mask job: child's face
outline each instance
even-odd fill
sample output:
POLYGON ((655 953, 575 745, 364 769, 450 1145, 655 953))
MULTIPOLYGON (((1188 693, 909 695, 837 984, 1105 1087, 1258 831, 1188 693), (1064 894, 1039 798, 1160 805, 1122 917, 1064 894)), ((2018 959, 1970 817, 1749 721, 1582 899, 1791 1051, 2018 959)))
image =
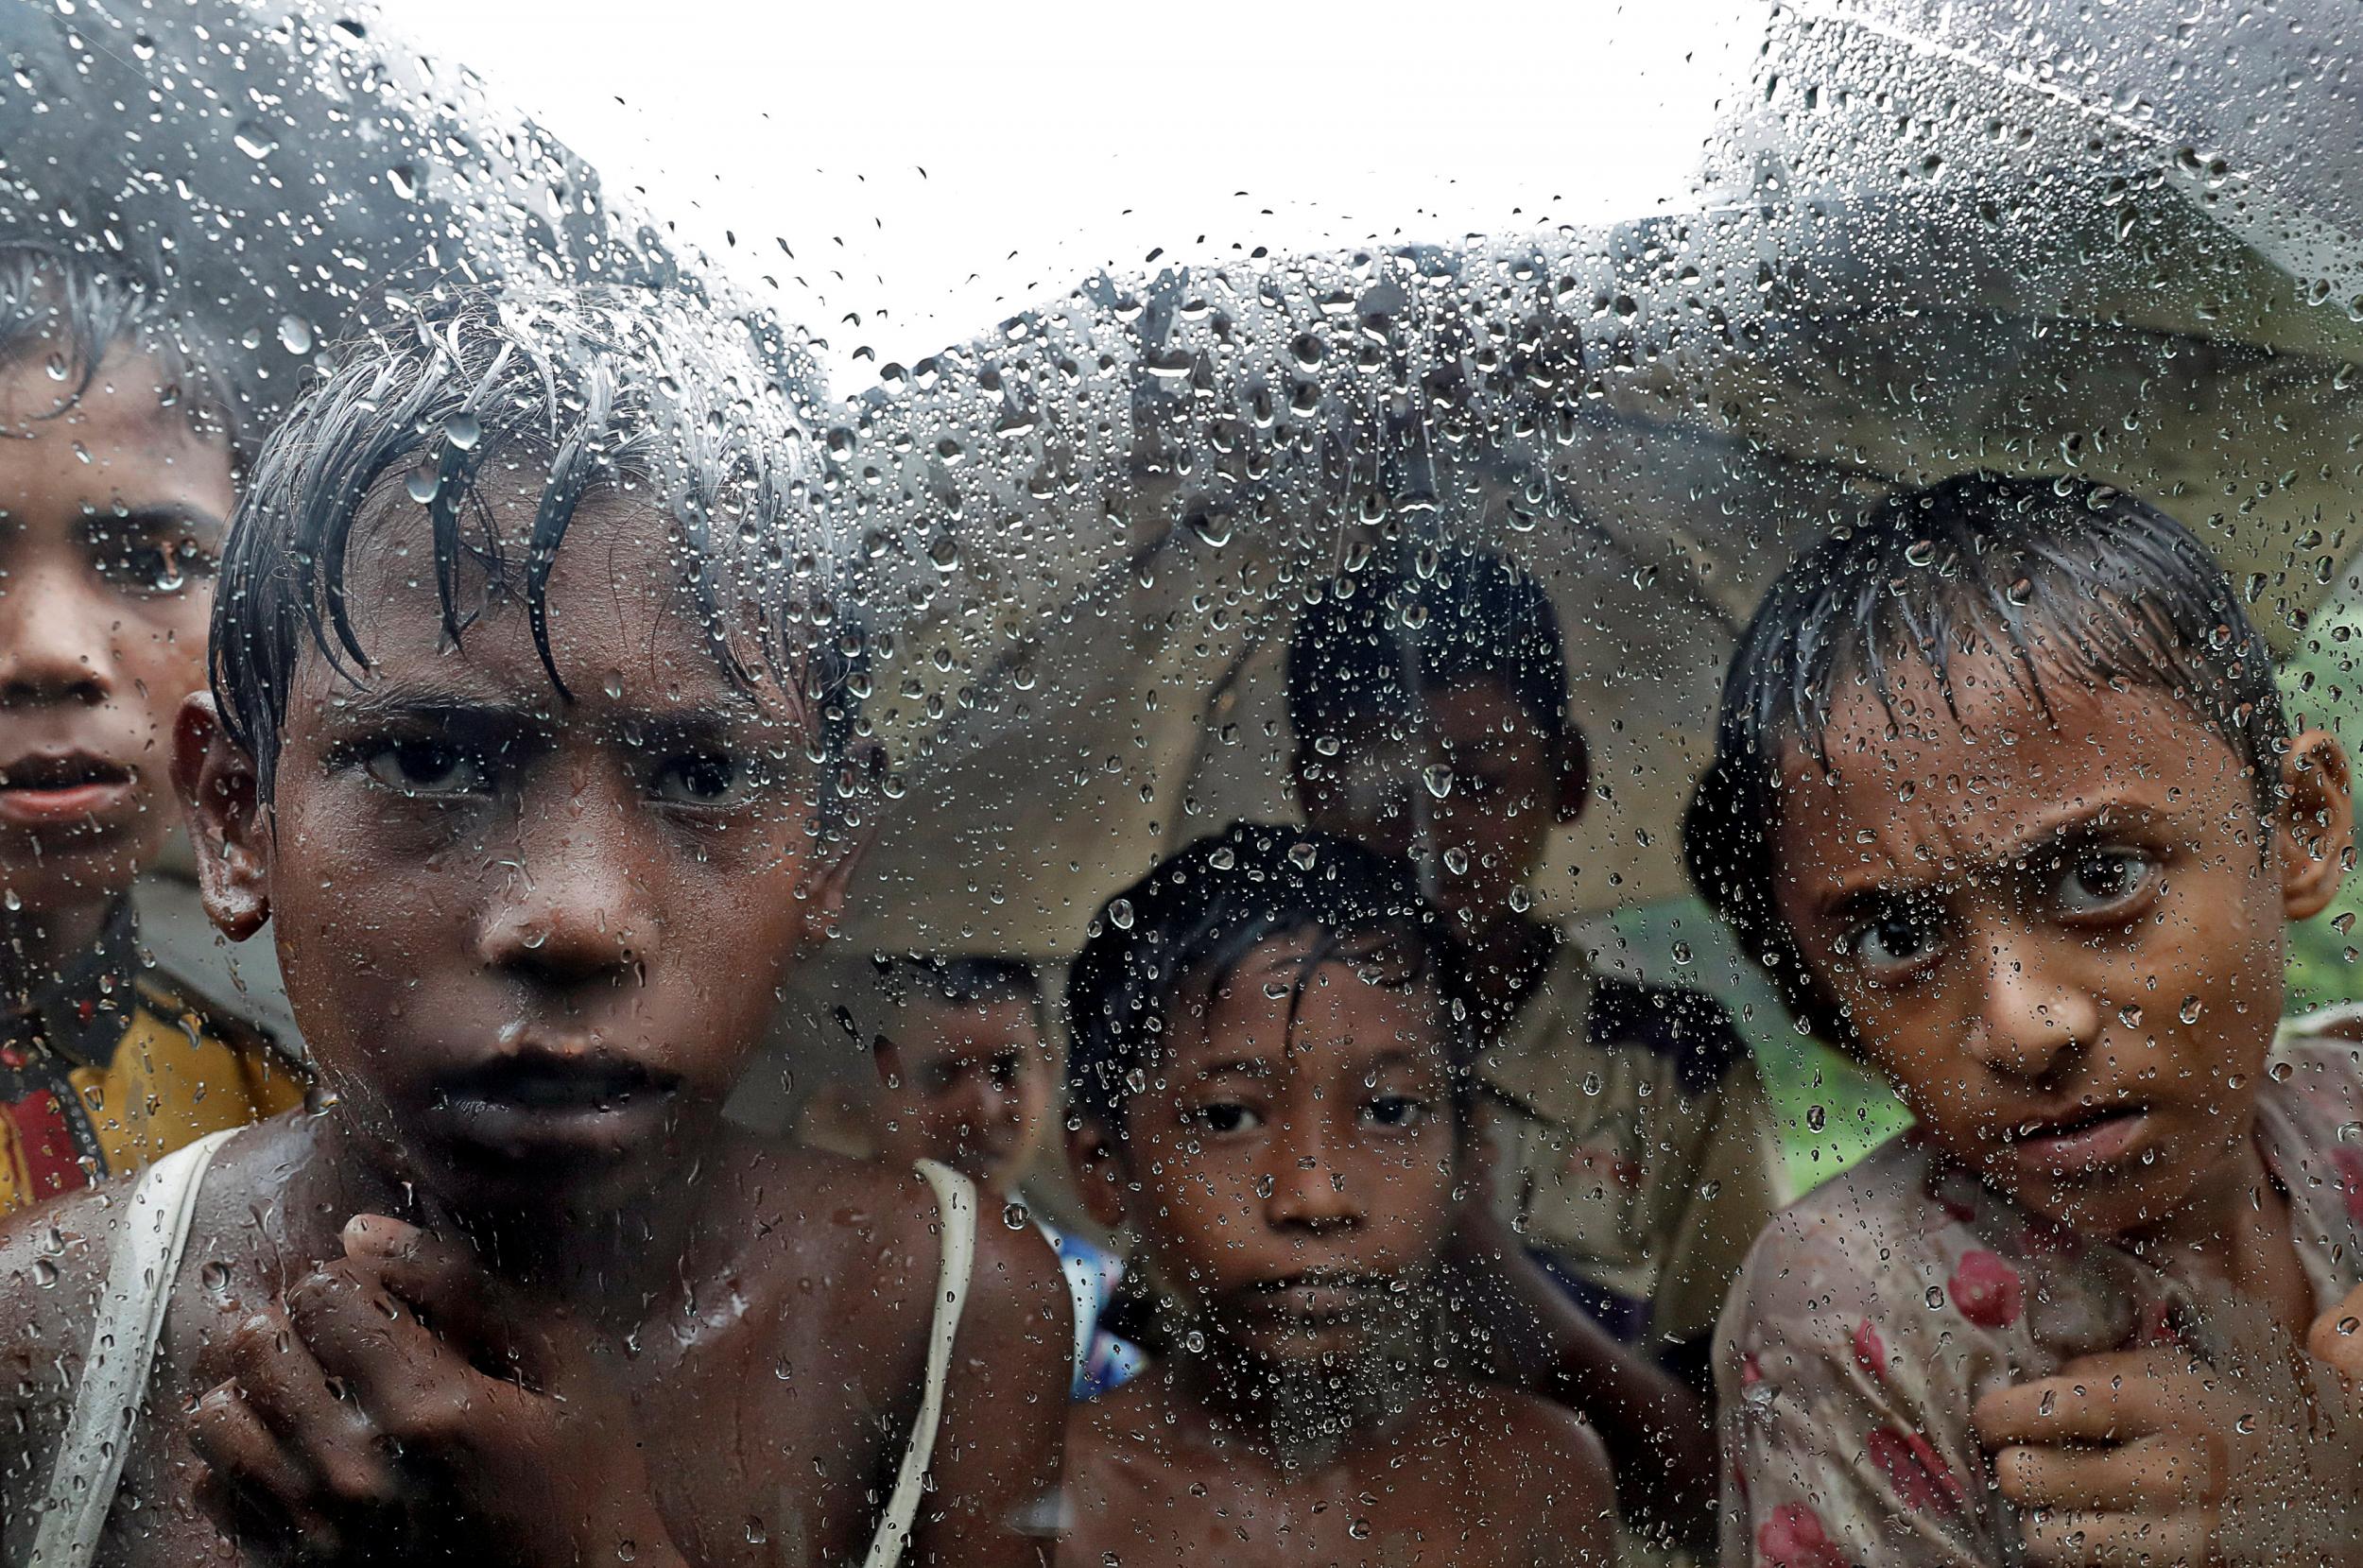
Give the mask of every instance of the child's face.
POLYGON ((963 1005, 934 999, 914 999, 893 1011, 888 1042, 881 1047, 879 1066, 886 1082, 878 1113, 880 1154, 899 1164, 931 1157, 997 1189, 1016 1180, 1043 1135, 1051 1097, 1051 1074, 1032 999, 1020 996, 963 1005))
POLYGON ((1404 857, 1419 853, 1420 809, 1426 808, 1430 849, 1447 908, 1476 925, 1488 924, 1512 907, 1512 896, 1541 863, 1553 827, 1579 815, 1583 787, 1579 778, 1570 782, 1565 747, 1551 741, 1505 681, 1487 677, 1427 693, 1427 729, 1406 741, 1394 739, 1377 723, 1347 734, 1337 756, 1300 755, 1296 789, 1310 825, 1404 857), (1428 782, 1444 778, 1438 768, 1449 770, 1450 785, 1440 799, 1428 782))
POLYGON ((229 449, 197 436, 181 408, 160 402, 166 377, 147 355, 113 353, 79 399, 60 407, 72 387, 50 374, 45 350, 0 370, 0 884, 33 913, 100 903, 121 891, 155 855, 174 821, 168 778, 171 722, 183 698, 202 684, 213 573, 234 496, 229 449))
POLYGON ((2035 1211, 2092 1234, 2134 1234, 2171 1217, 2251 1136, 2254 1091, 2282 1010, 2284 921, 2317 913, 2335 892, 2350 823, 2344 759, 2326 734, 2301 735, 2289 758, 2290 802, 2268 845, 2251 785, 2231 749, 2169 694, 2142 685, 2111 693, 2062 674, 2046 681, 2055 719, 2008 684, 2004 663, 1988 654, 1962 666, 1958 720, 1924 669, 1902 683, 1894 727, 1874 696, 1851 693, 1835 710, 1829 746, 1836 780, 1825 784, 1802 754, 1790 755, 1777 836, 1778 910, 1828 996, 1849 1008, 1862 1050, 1897 1083, 1928 1137, 2035 1211))
POLYGON ((1396 1343, 1433 1307, 1426 1288, 1454 1220, 1457 1152, 1447 1059, 1433 987, 1398 988, 1367 980, 1352 960, 1325 962, 1309 976, 1292 1029, 1287 1014, 1310 938, 1288 938, 1254 949, 1201 1008, 1179 1004, 1167 1018, 1167 1060, 1128 1102, 1126 1129, 1114 1145, 1120 1169, 1140 1188, 1127 1199, 1156 1273, 1217 1336, 1262 1361, 1292 1364, 1396 1343))
MULTIPOLYGON (((389 1149, 402 1169, 456 1206, 492 1211, 610 1205, 653 1190, 694 1162, 772 1009, 781 976, 826 918, 834 870, 813 836, 806 729, 777 693, 752 698, 729 683, 709 651, 659 516, 630 496, 586 498, 557 558, 546 602, 556 667, 573 700, 552 689, 517 601, 491 600, 456 647, 443 639, 423 522, 406 500, 378 505, 356 530, 349 584, 360 642, 371 663, 356 687, 308 646, 293 684, 277 778, 275 827, 230 822, 230 838, 267 892, 291 1002, 305 1037, 353 1126, 389 1149)), ((527 532, 540 483, 490 499, 493 525, 511 542, 527 532)))

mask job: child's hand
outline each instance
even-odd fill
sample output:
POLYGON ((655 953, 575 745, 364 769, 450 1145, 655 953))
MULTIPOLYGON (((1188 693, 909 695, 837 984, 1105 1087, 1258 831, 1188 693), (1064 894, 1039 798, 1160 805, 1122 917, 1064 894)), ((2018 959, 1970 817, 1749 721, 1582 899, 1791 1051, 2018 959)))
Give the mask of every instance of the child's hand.
POLYGON ((2061 1375, 1991 1393, 1977 1403, 1973 1420, 1990 1451, 2002 1494, 2027 1511, 2021 1529, 2029 1560, 2038 1563, 2186 1565, 2202 1568, 2221 1561, 2216 1541, 2227 1500, 2258 1447, 2241 1434, 2234 1402, 2218 1375, 2171 1347, 2082 1357, 2066 1364, 2061 1375))
POLYGON ((264 1499, 302 1550, 325 1554, 350 1542, 381 1542, 463 1531, 471 1554, 524 1562, 676 1561, 633 1440, 631 1414, 567 1324, 525 1328, 529 1316, 501 1309, 499 1293, 461 1253, 400 1222, 371 1215, 347 1225, 346 1258, 313 1271, 286 1293, 285 1316, 254 1318, 234 1338, 235 1382, 207 1393, 197 1417, 200 1456, 250 1507, 264 1499))
POLYGON ((2351 1395, 2363 1395, 2363 1286, 2359 1286, 2329 1312, 2323 1314, 2312 1323, 2306 1339, 2309 1354, 2336 1371, 2351 1395))

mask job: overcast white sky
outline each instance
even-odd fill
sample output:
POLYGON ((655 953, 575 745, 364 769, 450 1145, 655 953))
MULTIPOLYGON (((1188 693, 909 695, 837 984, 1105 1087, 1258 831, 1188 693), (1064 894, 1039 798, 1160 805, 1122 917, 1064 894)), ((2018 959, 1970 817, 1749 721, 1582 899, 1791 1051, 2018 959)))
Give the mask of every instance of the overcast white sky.
POLYGON ((1061 290, 1092 268, 1249 249, 1492 231, 1634 215, 1685 200, 1721 97, 1745 79, 1769 0, 1573 0, 1429 5, 1027 3, 961 7, 813 0, 382 0, 385 21, 427 55, 462 62, 598 166, 612 189, 646 188, 645 202, 759 287, 776 278, 783 310, 829 341, 831 369, 849 390, 881 359, 909 359, 985 328, 1032 293, 1061 290))

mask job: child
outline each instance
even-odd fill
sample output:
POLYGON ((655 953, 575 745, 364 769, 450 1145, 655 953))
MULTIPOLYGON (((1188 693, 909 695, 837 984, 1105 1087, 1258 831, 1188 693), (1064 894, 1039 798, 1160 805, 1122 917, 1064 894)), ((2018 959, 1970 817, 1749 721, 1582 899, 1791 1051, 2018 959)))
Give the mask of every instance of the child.
POLYGON ((1298 797, 1312 825, 1423 859, 1467 947, 1478 1019, 1498 1042, 1476 1070, 1494 1136, 1493 1220, 1465 1251, 1534 1278, 1515 1284, 1530 1325, 1506 1331, 1521 1381, 1572 1402, 1607 1438, 1628 1514, 1651 1534, 1709 1535, 1715 1484, 1712 1418, 1702 1401, 1714 1317, 1746 1246, 1785 1195, 1785 1170, 1759 1077, 1727 1014, 1702 993, 1637 984, 1593 971, 1578 947, 1532 913, 1526 886, 1542 864, 1554 827, 1577 819, 1588 790, 1585 741, 1571 717, 1562 636, 1552 602, 1534 580, 1492 556, 1448 551, 1427 575, 1371 572, 1335 579, 1302 611, 1288 651, 1287 682, 1298 797), (1619 1345, 1550 1311, 1560 1294, 1574 1295, 1619 1345), (1544 1288, 1517 1236, 1535 1249, 1561 1288, 1544 1288), (1563 1325, 1539 1334, 1538 1311, 1563 1325))
MULTIPOLYGON (((1892 498, 1804 555, 1780 577, 1740 643, 1724 691, 1716 754, 1685 825, 1692 878, 1785 991, 1802 1025, 1827 1031, 1891 1077, 1919 1126, 1781 1215, 1753 1249, 1726 1312, 1717 1352, 1727 1463, 1725 1560, 1778 1565, 2235 1560, 2233 1516, 2296 1482, 2257 1464, 2268 1433, 2304 1435, 2310 1413, 2238 1387, 2242 1366, 2268 1370, 2363 1279, 2363 1167, 2350 1143, 2363 1102, 2354 1045, 2301 1037, 2271 1057, 2282 1007, 2284 926, 2329 904, 2353 844, 2347 761, 2326 732, 2288 733, 2269 656, 2230 580, 2184 528, 2133 497, 2086 482, 1968 476, 1892 498)), ((2291 1508, 2266 1528, 2285 1547, 2306 1520, 2291 1508)))
POLYGON ((826 611, 825 555, 795 532, 798 431, 738 327, 650 297, 591 293, 458 302, 356 353, 310 392, 265 449, 229 545, 213 636, 215 692, 182 709, 176 757, 211 915, 234 939, 273 919, 289 995, 327 1091, 319 1114, 267 1123, 167 1169, 147 1195, 73 1194, 0 1238, 0 1310, 16 1325, 0 1387, 0 1556, 44 1561, 151 1563, 303 1554, 336 1560, 695 1564, 895 1559, 907 1537, 925 1561, 1005 1564, 1046 1551, 1040 1501, 1055 1484, 1068 1322, 1046 1249, 976 1210, 967 1183, 771 1145, 724 1124, 719 1110, 772 1008, 774 988, 825 929, 846 869, 841 770, 826 760, 845 717, 822 677, 841 633, 826 611), (151 1372, 140 1317, 150 1300, 165 1310, 151 1372), (187 1201, 185 1262, 167 1223, 187 1201))
POLYGON ((203 684, 204 621, 235 483, 235 397, 211 356, 147 284, 81 255, 23 241, 0 241, 0 1213, 127 1171, 205 1134, 300 1105, 302 1080, 261 1032, 206 1008, 186 981, 149 966, 141 950, 129 899, 134 877, 153 863, 176 817, 166 776, 172 721, 183 698, 203 684))
POLYGON ((1305 829, 1244 824, 1192 845, 1105 905, 1070 975, 1076 1162, 1087 1201, 1103 1223, 1130 1225, 1167 1318, 1162 1339, 1179 1349, 1111 1395, 1076 1408, 1069 1424, 1071 1528, 1060 1560, 1082 1568, 1206 1562, 1563 1563, 1613 1560, 1612 1498, 1597 1441, 1560 1406, 1441 1373, 1444 1254, 1465 1177, 1467 1027, 1457 953, 1408 865, 1305 829))
POLYGON ((1025 1208, 1057 1252, 1075 1310, 1077 1360, 1073 1398, 1089 1399, 1125 1380, 1140 1365, 1139 1350, 1100 1326, 1125 1272, 1121 1260, 1085 1238, 1052 1227, 1023 1189, 1049 1138, 1058 1075, 1042 1026, 1040 983, 1033 966, 1020 959, 976 955, 917 958, 880 955, 875 963, 882 1013, 871 1038, 879 1092, 865 1104, 855 1095, 818 1100, 805 1115, 804 1140, 902 1166, 931 1158, 961 1172, 1008 1204, 1025 1208))

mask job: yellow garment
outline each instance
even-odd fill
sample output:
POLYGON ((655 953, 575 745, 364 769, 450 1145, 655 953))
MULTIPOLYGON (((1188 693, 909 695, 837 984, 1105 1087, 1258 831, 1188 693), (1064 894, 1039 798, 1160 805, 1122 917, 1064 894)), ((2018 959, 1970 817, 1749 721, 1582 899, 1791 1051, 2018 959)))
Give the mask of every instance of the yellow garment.
POLYGON ((247 1124, 303 1105, 306 1088, 297 1070, 274 1053, 267 1037, 233 1021, 204 1016, 166 977, 149 971, 125 984, 108 974, 40 1008, 47 1039, 0 1049, 0 1213, 146 1164, 210 1132, 247 1124))

